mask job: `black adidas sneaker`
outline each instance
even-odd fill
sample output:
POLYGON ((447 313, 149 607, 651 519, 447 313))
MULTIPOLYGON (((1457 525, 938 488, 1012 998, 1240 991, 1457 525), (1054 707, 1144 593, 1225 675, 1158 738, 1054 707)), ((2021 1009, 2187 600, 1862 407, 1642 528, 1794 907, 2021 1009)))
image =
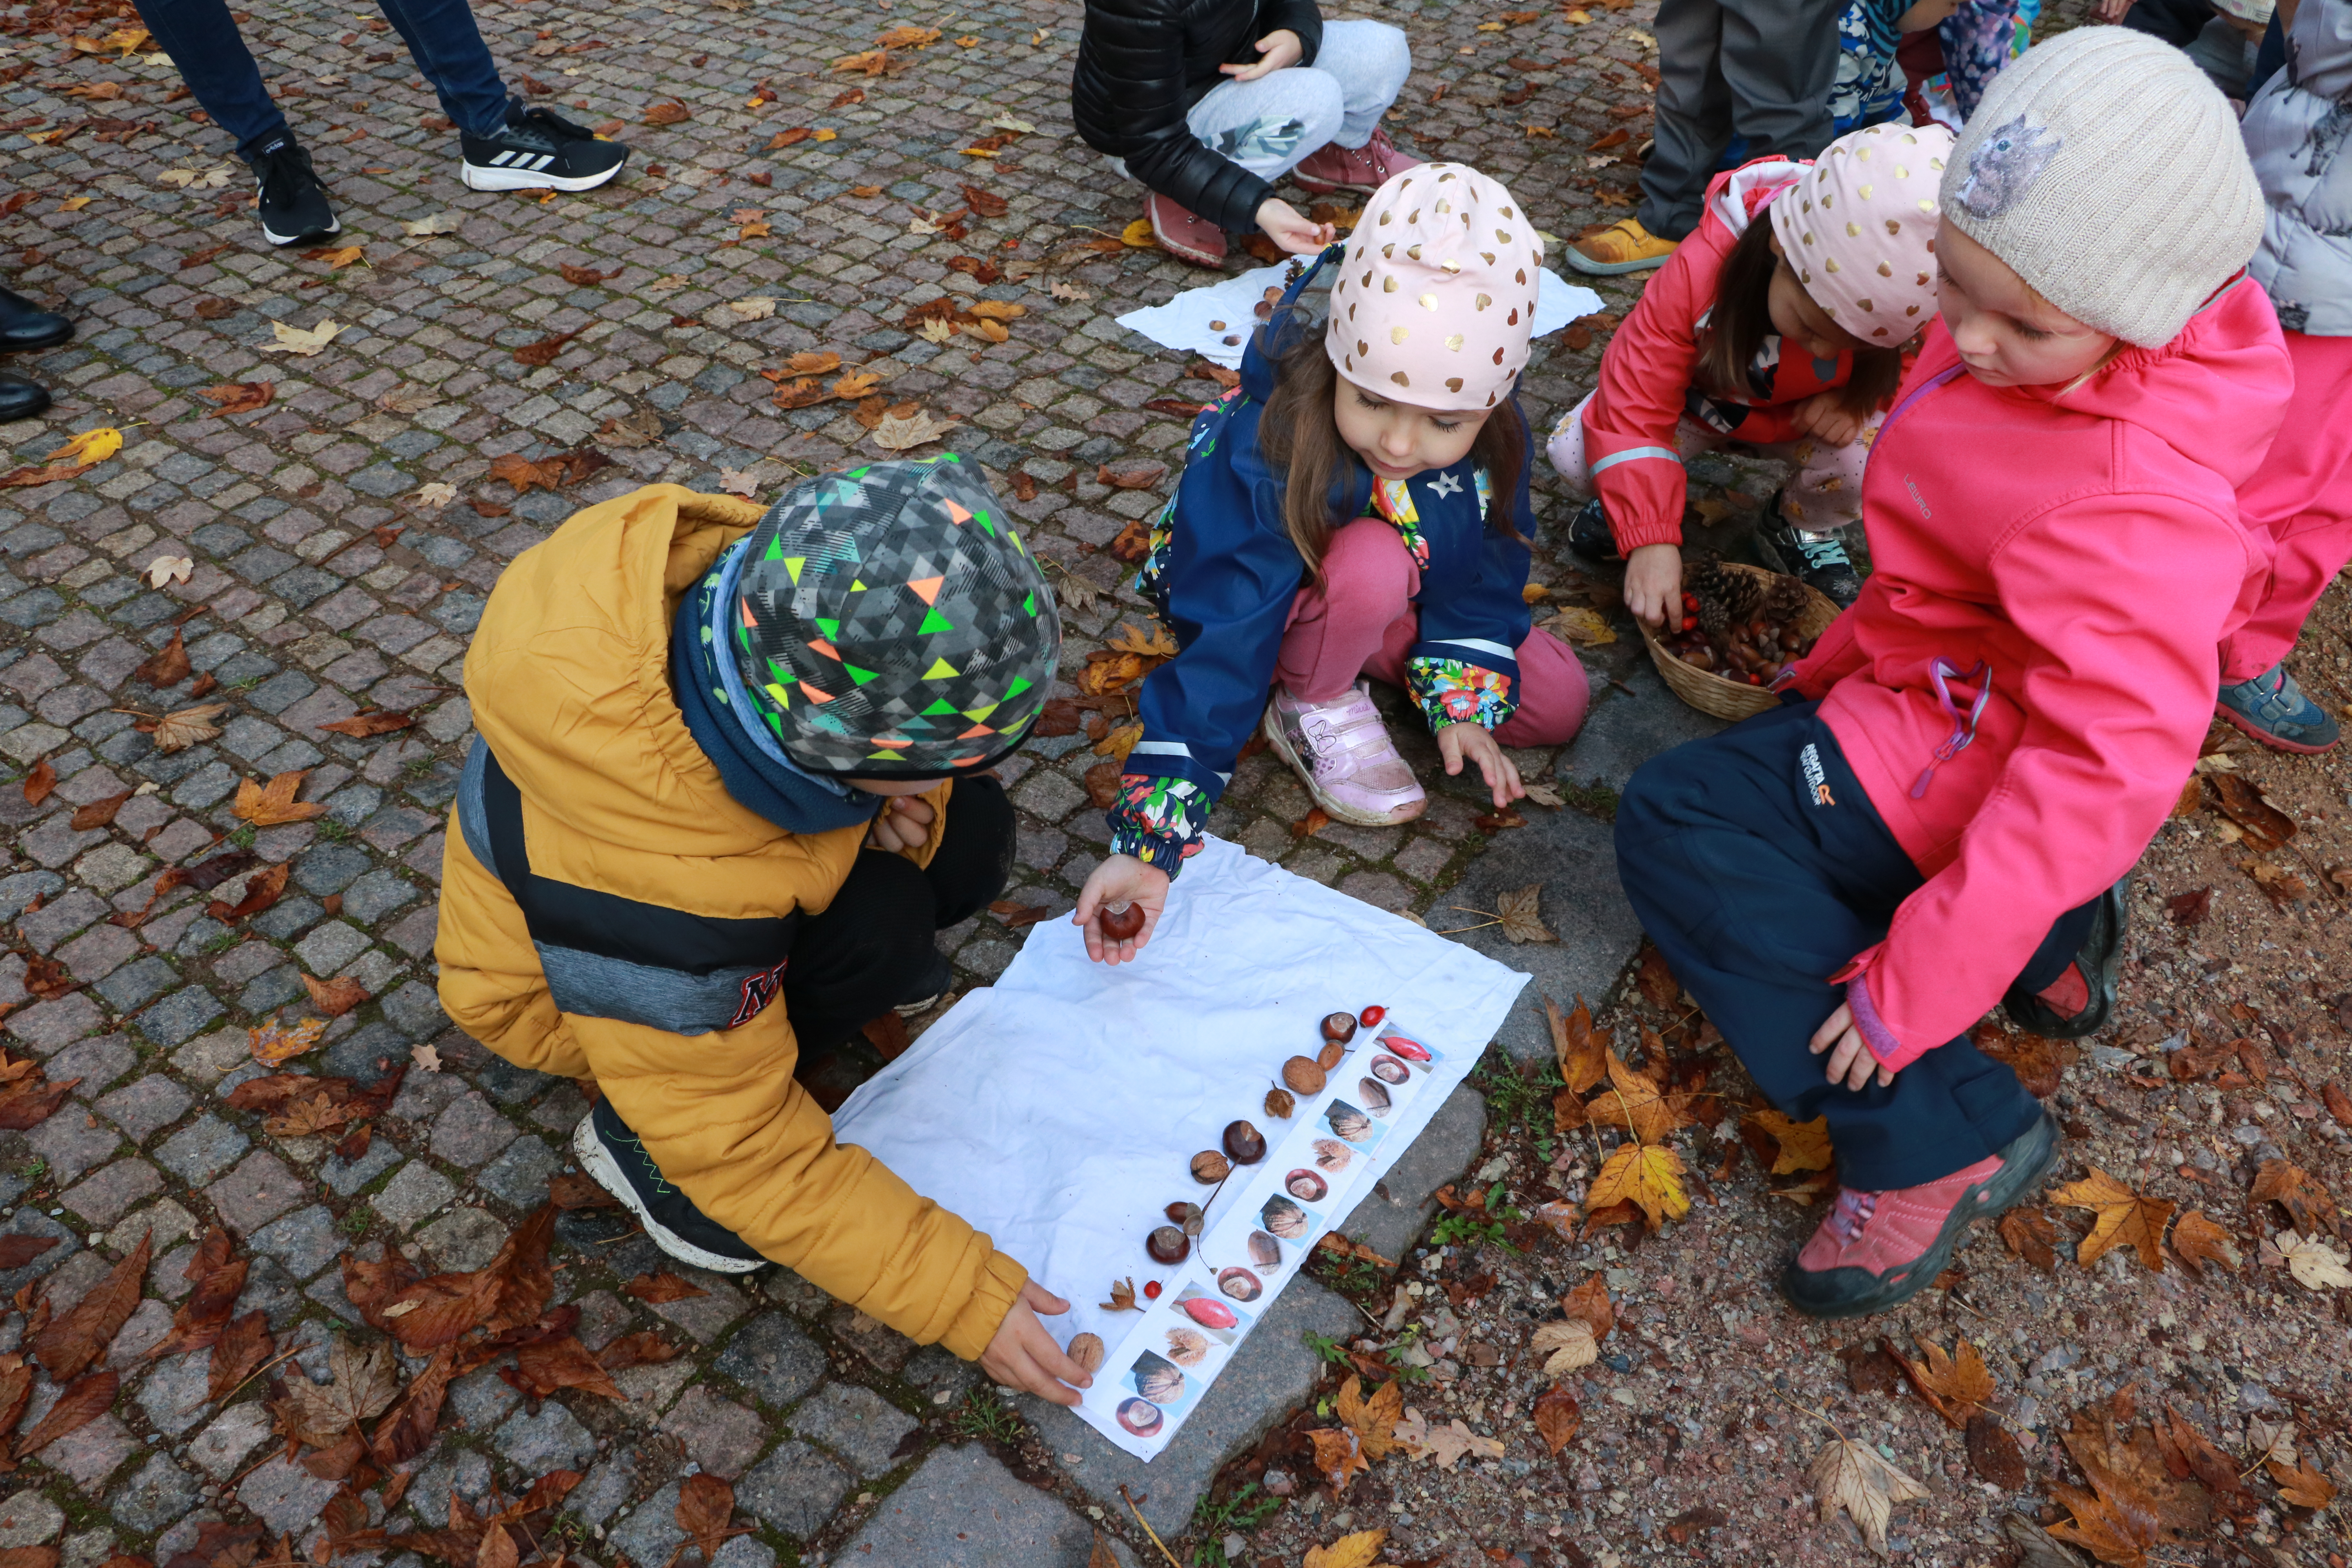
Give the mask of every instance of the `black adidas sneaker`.
POLYGON ((572 1146, 584 1171, 626 1206, 643 1225, 647 1235, 664 1253, 691 1266, 714 1272, 738 1274, 754 1272, 768 1261, 732 1233, 706 1216, 679 1189, 666 1180, 642 1143, 613 1110, 608 1100, 601 1099, 576 1128, 572 1146))
POLYGON ((520 99, 509 100, 505 127, 494 137, 461 136, 462 180, 468 188, 484 191, 542 189, 574 192, 595 188, 614 177, 628 160, 627 146, 596 138, 595 133, 543 108, 526 108, 520 99))
POLYGON ((266 239, 274 246, 283 247, 331 237, 341 228, 308 153, 290 135, 282 135, 247 160, 257 177, 258 210, 266 239))

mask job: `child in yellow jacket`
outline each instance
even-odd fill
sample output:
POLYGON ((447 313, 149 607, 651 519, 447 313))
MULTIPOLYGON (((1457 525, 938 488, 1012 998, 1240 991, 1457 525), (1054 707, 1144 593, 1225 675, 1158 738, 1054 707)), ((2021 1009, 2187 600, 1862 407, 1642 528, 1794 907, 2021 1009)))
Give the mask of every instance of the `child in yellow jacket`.
POLYGON ((866 1021, 946 987, 933 931, 967 918, 999 892, 1010 868, 1013 816, 989 769, 1024 740, 1049 690, 1061 636, 1050 593, 977 468, 950 457, 874 465, 805 480, 770 509, 657 485, 586 510, 513 563, 494 588, 467 658, 466 686, 477 727, 448 834, 438 947, 443 1005, 470 1035, 515 1065, 592 1081, 600 1094, 572 1140, 583 1166, 626 1205, 665 1252, 702 1268, 741 1273, 778 1261, 877 1321, 981 1363, 999 1380, 1069 1405, 1087 1381, 1034 1315, 1067 1310, 961 1218, 919 1195, 862 1149, 835 1143, 828 1116, 794 1078, 802 1060, 838 1047, 866 1021))

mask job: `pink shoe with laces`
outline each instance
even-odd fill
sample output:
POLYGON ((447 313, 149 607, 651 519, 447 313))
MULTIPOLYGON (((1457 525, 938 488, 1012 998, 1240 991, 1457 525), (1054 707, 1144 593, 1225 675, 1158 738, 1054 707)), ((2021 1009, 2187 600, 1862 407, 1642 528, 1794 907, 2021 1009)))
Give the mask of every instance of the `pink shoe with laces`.
POLYGON ((2056 1122, 2046 1109, 2034 1126, 1999 1152, 1937 1181, 1906 1188, 1876 1192, 1843 1187, 1818 1229, 1781 1275, 1780 1292, 1797 1310, 1815 1318, 1855 1317, 1891 1310, 1933 1282, 1948 1265, 1972 1222, 1996 1216, 2038 1190, 2055 1163, 2060 1139, 2056 1122))
POLYGON ((1342 189, 1368 194, 1375 191, 1392 175, 1422 165, 1423 161, 1408 156, 1394 147, 1384 130, 1376 128, 1363 148, 1349 149, 1328 142, 1293 168, 1292 177, 1297 184, 1314 195, 1325 195, 1342 189))
POLYGON ((1365 826, 1388 826, 1418 818, 1426 810, 1426 795, 1394 746, 1370 696, 1368 684, 1360 679, 1347 694, 1329 702, 1301 702, 1277 683, 1263 721, 1263 731, 1273 751, 1298 773, 1317 805, 1333 818, 1365 826))

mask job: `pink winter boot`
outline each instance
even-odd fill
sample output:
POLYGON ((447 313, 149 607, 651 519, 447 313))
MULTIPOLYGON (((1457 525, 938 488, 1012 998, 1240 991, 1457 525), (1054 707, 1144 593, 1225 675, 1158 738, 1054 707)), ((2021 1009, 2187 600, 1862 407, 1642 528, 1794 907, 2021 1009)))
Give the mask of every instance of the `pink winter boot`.
POLYGON ((1394 746, 1370 696, 1368 684, 1360 679, 1348 693, 1329 702, 1301 702, 1277 683, 1262 725, 1272 750, 1297 773, 1317 805, 1333 818, 1364 826, 1389 826, 1418 818, 1426 810, 1426 795, 1394 746))

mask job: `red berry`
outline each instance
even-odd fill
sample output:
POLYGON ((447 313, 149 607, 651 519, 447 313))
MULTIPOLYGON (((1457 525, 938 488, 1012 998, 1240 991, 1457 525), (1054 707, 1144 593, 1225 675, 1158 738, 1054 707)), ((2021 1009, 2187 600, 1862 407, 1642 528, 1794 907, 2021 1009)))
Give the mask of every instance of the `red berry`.
POLYGON ((1697 622, 1695 616, 1686 615, 1682 620, 1682 630, 1688 631, 1696 628, 1697 622))
POLYGON ((1366 1028, 1377 1027, 1386 1017, 1385 1006, 1374 1005, 1365 1008, 1360 1016, 1360 1025, 1366 1028))
POLYGON ((1147 1281, 1143 1289, 1143 1293, 1147 1299, 1157 1300, 1161 1293, 1162 1288, 1160 1282, 1156 1280, 1147 1281))

